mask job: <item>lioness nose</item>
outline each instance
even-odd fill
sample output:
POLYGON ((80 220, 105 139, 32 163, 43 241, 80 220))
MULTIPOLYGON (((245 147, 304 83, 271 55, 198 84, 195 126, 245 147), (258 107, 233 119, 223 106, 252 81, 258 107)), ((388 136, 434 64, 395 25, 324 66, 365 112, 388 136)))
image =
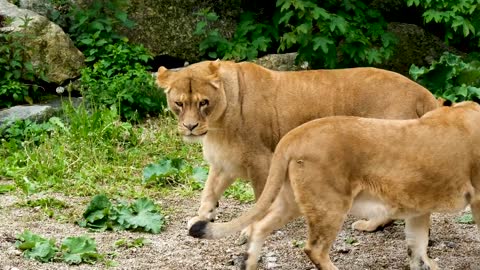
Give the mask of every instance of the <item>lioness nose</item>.
POLYGON ((193 129, 195 129, 198 125, 198 123, 192 124, 187 124, 183 123, 183 124, 188 130, 193 131, 193 129))

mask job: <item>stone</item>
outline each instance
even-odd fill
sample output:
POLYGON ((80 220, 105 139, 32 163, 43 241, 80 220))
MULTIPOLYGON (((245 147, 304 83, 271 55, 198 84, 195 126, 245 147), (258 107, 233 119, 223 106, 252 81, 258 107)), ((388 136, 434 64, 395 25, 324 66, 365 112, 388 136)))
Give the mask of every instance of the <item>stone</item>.
POLYGON ((462 53, 451 47, 447 46, 444 42, 434 35, 426 31, 422 28, 414 24, 402 23, 389 23, 388 27, 388 31, 394 34, 397 38, 398 42, 394 49, 393 55, 384 63, 376 67, 378 67, 394 71, 407 76, 411 65, 414 64, 417 66, 430 66, 433 60, 438 60, 444 52, 449 51, 456 54, 460 54, 462 53))
POLYGON ((262 66, 269 69, 280 71, 286 71, 303 70, 308 68, 308 63, 306 66, 305 64, 297 65, 295 62, 295 58, 297 57, 297 53, 287 53, 283 54, 269 54, 254 60, 253 62, 262 66))
MULTIPOLYGON (((9 108, 8 109, 0 110, 0 125, 7 124, 14 122, 18 120, 30 120, 36 122, 41 122, 46 120, 50 117, 55 115, 62 110, 62 103, 61 99, 55 99, 45 104, 27 105, 20 105, 9 108)), ((82 102, 82 98, 72 98, 72 103, 75 107, 82 102)))
POLYGON ((236 20, 241 12, 239 0, 211 1, 213 0, 131 0, 128 12, 130 19, 135 22, 135 26, 131 29, 122 29, 122 33, 126 35, 131 42, 142 44, 147 48, 155 55, 166 55, 193 63, 201 60, 199 53, 199 45, 204 37, 193 35, 200 18, 194 14, 205 8, 209 8, 220 16, 217 21, 213 23, 213 27, 218 28, 221 34, 227 37, 231 37, 236 29, 236 20))
POLYGON ((5 0, 0 0, 0 17, 7 17, 13 19, 12 23, 7 26, 0 28, 1 32, 24 31, 27 35, 32 37, 25 40, 25 46, 31 48, 31 53, 30 58, 34 66, 39 67, 44 67, 45 77, 52 83, 61 84, 65 81, 80 76, 80 70, 84 65, 84 56, 74 45, 72 41, 59 26, 48 20, 47 18, 29 10, 19 8, 5 0), (20 27, 24 23, 23 19, 27 17, 31 20, 25 30, 20 27))

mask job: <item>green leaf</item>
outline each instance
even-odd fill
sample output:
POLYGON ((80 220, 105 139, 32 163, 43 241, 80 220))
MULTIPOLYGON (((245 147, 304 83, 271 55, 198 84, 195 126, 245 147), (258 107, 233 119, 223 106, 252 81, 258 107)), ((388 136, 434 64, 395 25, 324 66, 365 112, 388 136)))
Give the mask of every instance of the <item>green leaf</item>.
POLYGON ((288 24, 290 19, 294 14, 294 12, 293 11, 289 11, 287 12, 278 20, 278 24, 283 24, 281 23, 288 24))
POLYGON ((333 44, 333 41, 327 38, 321 36, 317 36, 312 40, 313 44, 313 50, 316 51, 320 46, 323 52, 323 53, 327 54, 328 52, 328 46, 329 44, 333 44))
POLYGON ((118 219, 119 224, 129 229, 143 229, 148 232, 157 233, 161 231, 164 222, 163 217, 158 211, 156 207, 152 201, 146 198, 140 198, 133 203, 130 207, 122 207, 119 212, 118 219))
POLYGON ((218 20, 219 16, 214 12, 209 12, 209 13, 205 15, 207 16, 205 16, 207 20, 211 21, 215 21, 218 20))
POLYGON ((456 217, 456 222, 462 224, 474 224, 475 222, 472 213, 465 213, 465 214, 457 218, 456 217))
POLYGON ((62 243, 61 249, 63 253, 63 258, 66 263, 71 264, 79 264, 83 262, 88 263, 94 263, 103 256, 97 252, 96 244, 93 238, 85 236, 81 236, 79 237, 67 237, 62 243))
POLYGON ((48 240, 44 238, 39 235, 35 234, 28 230, 25 230, 24 232, 16 237, 17 238, 16 247, 23 251, 24 257, 42 262, 47 262, 52 261, 55 255, 58 250, 55 245, 55 239, 48 240))
POLYGON ((143 176, 144 181, 148 181, 154 179, 152 178, 157 178, 161 179, 167 177, 176 175, 179 171, 184 165, 183 159, 166 159, 168 158, 160 160, 158 163, 149 164, 143 171, 143 176))
POLYGON ((204 184, 208 177, 208 172, 209 172, 207 168, 201 167, 195 167, 193 170, 192 178, 199 183, 204 184))

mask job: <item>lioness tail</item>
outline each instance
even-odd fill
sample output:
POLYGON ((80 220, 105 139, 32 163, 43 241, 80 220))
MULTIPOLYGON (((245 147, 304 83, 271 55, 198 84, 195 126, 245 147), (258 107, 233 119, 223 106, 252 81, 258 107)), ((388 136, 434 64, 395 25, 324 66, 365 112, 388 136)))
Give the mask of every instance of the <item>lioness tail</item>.
POLYGON ((260 197, 252 209, 251 209, 239 217, 225 223, 214 223, 202 220, 198 221, 191 226, 188 234, 196 238, 215 239, 222 238, 240 231, 256 220, 266 215, 269 208, 276 198, 283 184, 287 180, 288 166, 289 162, 281 152, 277 151, 272 160, 272 164, 270 168, 269 175, 267 179, 265 187, 260 197))

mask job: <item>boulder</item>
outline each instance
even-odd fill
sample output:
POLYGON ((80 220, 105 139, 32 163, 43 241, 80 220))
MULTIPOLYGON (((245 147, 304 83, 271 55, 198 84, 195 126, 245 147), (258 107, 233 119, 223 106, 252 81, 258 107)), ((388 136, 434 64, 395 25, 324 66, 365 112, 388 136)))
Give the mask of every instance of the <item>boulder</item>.
POLYGON ((193 34, 200 19, 194 14, 205 8, 209 8, 218 14, 219 18, 215 25, 224 36, 231 36, 235 30, 236 26, 236 20, 241 12, 239 0, 214 1, 210 0, 131 0, 129 9, 128 10, 129 18, 136 23, 135 27, 131 29, 123 29, 123 33, 133 42, 142 44, 156 55, 168 55, 192 63, 201 60, 199 53, 199 44, 203 38, 193 34))
POLYGON ((84 65, 84 56, 74 45, 72 41, 63 31, 59 26, 51 22, 47 18, 29 10, 19 8, 5 0, 0 0, 0 17, 7 17, 12 19, 12 23, 7 26, 0 28, 1 32, 24 31, 31 38, 25 39, 25 46, 31 48, 31 53, 30 58, 35 67, 44 67, 44 73, 49 82, 60 84, 69 79, 75 78, 80 75, 80 70, 84 65), (30 21, 25 29, 21 28, 25 18, 29 18, 30 21))
POLYGON ((461 55, 462 53, 447 45, 440 39, 436 36, 426 31, 417 25, 405 23, 389 23, 388 27, 388 31, 394 34, 397 38, 398 42, 395 47, 393 54, 386 62, 378 66, 379 67, 398 72, 404 75, 408 75, 409 68, 413 64, 420 66, 430 66, 433 60, 438 60, 443 53, 447 51, 461 55))
MULTIPOLYGON (((0 110, 0 126, 5 125, 9 125, 14 122, 20 120, 30 120, 36 122, 43 122, 47 120, 51 117, 58 114, 62 111, 62 99, 58 98, 42 104, 28 105, 19 105, 6 109, 0 110)), ((75 107, 79 106, 82 102, 83 98, 72 98, 68 101, 75 107)))

